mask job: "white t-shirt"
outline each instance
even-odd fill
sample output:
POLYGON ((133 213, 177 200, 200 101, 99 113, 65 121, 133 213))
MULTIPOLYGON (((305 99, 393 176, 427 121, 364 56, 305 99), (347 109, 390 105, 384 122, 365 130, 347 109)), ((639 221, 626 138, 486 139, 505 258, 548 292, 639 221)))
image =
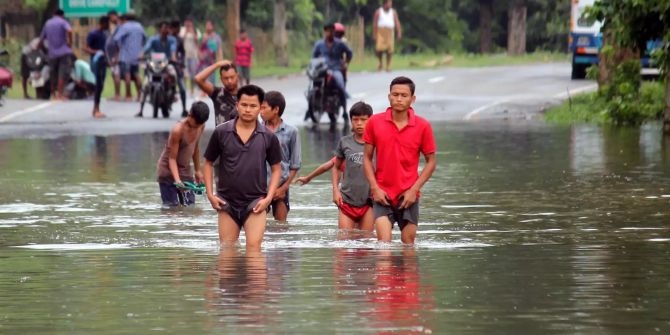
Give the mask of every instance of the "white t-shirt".
POLYGON ((383 9, 385 8, 381 7, 380 7, 378 11, 379 12, 377 24, 377 27, 384 28, 391 28, 391 29, 395 28, 395 12, 393 8, 391 8, 388 12, 383 9))

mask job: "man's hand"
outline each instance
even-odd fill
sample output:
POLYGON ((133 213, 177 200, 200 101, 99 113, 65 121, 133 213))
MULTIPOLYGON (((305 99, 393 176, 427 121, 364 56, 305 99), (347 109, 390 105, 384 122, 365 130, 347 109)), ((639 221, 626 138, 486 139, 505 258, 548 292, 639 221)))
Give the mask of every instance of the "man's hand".
POLYGON ((278 188, 275 192, 273 200, 280 200, 285 198, 286 197, 287 189, 288 188, 283 185, 282 186, 278 188))
POLYGON ((376 202, 381 204, 385 206, 390 206, 391 204, 391 200, 387 194, 379 187, 377 187, 372 189, 373 200, 376 202))
POLYGON ((253 209, 253 212, 257 214, 257 213, 261 213, 265 211, 273 200, 268 197, 264 197, 259 201, 253 209))
POLYGON ((333 192, 333 201, 337 207, 339 207, 341 206, 343 201, 341 193, 338 189, 334 189, 333 192))
POLYGON ((195 181, 197 185, 204 183, 204 177, 202 172, 201 171, 197 171, 195 174, 195 181))
POLYGON ((301 176, 303 177, 298 177, 294 182, 295 184, 299 184, 299 185, 303 186, 307 184, 312 180, 306 176, 301 176))
POLYGON ((223 206, 226 206, 227 204, 225 201, 220 198, 213 195, 208 195, 207 197, 211 204, 213 209, 217 210, 218 211, 222 210, 223 206))
POLYGON ((401 209, 405 209, 410 207, 416 202, 418 190, 414 189, 415 188, 410 188, 401 195, 402 201, 399 205, 400 210, 401 209))

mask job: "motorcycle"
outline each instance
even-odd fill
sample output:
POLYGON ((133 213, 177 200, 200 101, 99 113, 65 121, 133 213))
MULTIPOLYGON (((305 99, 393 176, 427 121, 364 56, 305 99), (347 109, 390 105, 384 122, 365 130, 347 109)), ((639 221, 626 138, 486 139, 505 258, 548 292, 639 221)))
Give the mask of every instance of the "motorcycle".
POLYGON ((326 58, 315 58, 312 59, 306 72, 310 80, 310 84, 306 95, 308 103, 308 108, 305 116, 305 120, 310 119, 316 124, 318 124, 323 114, 328 114, 331 124, 336 124, 340 108, 344 108, 345 112, 347 107, 343 105, 340 96, 340 91, 328 69, 326 58))
POLYGON ((38 49, 32 49, 26 53, 26 63, 30 72, 29 79, 30 84, 35 90, 37 99, 49 100, 51 92, 50 79, 50 69, 48 65, 46 53, 42 50, 38 49))
MULTIPOLYGON (((13 81, 13 74, 11 70, 7 66, 9 62, 2 60, 4 61, 0 61, 0 106, 2 106, 3 97, 4 97, 8 89, 11 88, 13 81)), ((0 49, 0 55, 3 59, 8 57, 9 54, 6 50, 0 49)))
POLYGON ((142 115, 143 110, 147 97, 153 108, 153 117, 158 118, 158 110, 160 109, 164 118, 169 118, 171 108, 175 95, 175 89, 174 82, 171 82, 169 77, 172 76, 168 70, 169 61, 165 54, 161 53, 151 53, 146 63, 144 74, 142 94, 142 99, 140 109, 138 116, 142 115))

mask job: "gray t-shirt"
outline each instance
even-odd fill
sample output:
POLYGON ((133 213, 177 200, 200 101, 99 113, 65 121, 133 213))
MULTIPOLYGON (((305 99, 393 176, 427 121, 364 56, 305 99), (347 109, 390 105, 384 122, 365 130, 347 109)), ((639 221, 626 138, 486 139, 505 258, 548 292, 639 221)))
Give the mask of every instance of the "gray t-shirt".
POLYGON ((364 144, 358 142, 354 139, 354 135, 350 135, 342 138, 338 144, 335 154, 338 158, 344 159, 344 170, 340 185, 340 190, 342 194, 344 202, 353 206, 360 207, 369 203, 370 193, 370 187, 364 173, 363 164, 364 144))

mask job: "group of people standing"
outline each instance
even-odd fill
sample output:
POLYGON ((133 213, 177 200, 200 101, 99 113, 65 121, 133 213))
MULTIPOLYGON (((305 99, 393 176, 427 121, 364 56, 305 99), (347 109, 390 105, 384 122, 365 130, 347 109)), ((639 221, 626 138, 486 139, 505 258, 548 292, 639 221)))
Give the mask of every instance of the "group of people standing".
POLYGON ((266 92, 256 85, 246 85, 238 88, 238 69, 229 61, 223 60, 204 69, 194 78, 198 86, 212 98, 214 105, 215 129, 201 158, 198 144, 209 116, 209 109, 203 101, 194 103, 188 115, 173 128, 157 165, 157 177, 163 205, 167 207, 195 204, 195 191, 191 185, 203 184, 209 201, 218 214, 219 241, 223 244, 236 243, 243 228, 245 232, 247 250, 260 250, 266 226, 267 214, 270 210, 277 221, 286 221, 290 210, 289 186, 294 182, 304 184, 328 170, 332 170, 333 200, 339 210, 338 226, 342 229, 358 229, 371 232, 375 230, 379 241, 391 241, 393 223, 399 223, 402 243, 413 244, 419 219, 418 199, 421 189, 431 176, 436 166, 435 154, 436 148, 430 124, 411 109, 415 99, 415 84, 408 77, 397 77, 390 84, 389 100, 390 106, 385 112, 373 115, 372 108, 364 102, 356 102, 349 111, 353 134, 342 138, 333 158, 305 177, 296 176, 302 164, 299 133, 296 128, 285 123, 282 118, 286 105, 285 97, 278 91, 266 92), (214 86, 208 79, 216 71, 220 74, 222 86, 214 86), (420 175, 418 170, 421 153, 425 158, 426 163, 420 175), (219 180, 214 180, 215 169, 219 180))

